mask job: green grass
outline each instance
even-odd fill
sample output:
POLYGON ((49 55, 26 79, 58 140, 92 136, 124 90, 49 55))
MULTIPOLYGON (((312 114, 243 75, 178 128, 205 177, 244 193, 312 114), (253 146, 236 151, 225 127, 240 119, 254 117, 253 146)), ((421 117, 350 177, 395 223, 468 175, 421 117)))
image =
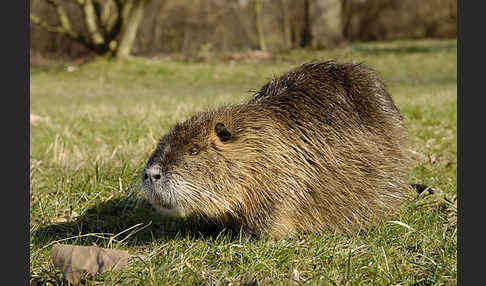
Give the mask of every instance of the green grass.
POLYGON ((99 59, 69 72, 63 67, 31 71, 31 114, 42 117, 31 125, 30 216, 30 275, 39 284, 48 281, 67 284, 49 258, 50 246, 57 241, 79 245, 94 245, 125 249, 138 256, 122 272, 108 272, 94 276, 86 275, 83 281, 86 285, 204 285, 208 284, 241 285, 257 280, 260 285, 300 284, 323 285, 456 285, 457 231, 453 219, 455 212, 451 204, 456 198, 457 144, 457 100, 456 41, 437 41, 427 40, 384 43, 357 43, 341 49, 329 51, 298 50, 263 61, 232 61, 186 62, 162 58, 156 60, 135 58, 120 63, 99 59), (175 122, 188 117, 191 113, 229 103, 243 102, 253 96, 249 90, 256 90, 273 75, 281 73, 305 61, 331 58, 343 61, 363 62, 379 71, 395 101, 402 112, 410 132, 415 162, 410 174, 410 182, 430 184, 437 192, 433 195, 419 197, 405 205, 395 220, 410 226, 387 222, 351 235, 319 233, 290 237, 277 241, 264 238, 257 240, 215 231, 195 222, 166 219, 156 214, 137 192, 140 172, 157 141, 175 122), (137 224, 141 225, 110 240, 115 235, 137 224), (298 283, 291 280, 298 273, 298 283))

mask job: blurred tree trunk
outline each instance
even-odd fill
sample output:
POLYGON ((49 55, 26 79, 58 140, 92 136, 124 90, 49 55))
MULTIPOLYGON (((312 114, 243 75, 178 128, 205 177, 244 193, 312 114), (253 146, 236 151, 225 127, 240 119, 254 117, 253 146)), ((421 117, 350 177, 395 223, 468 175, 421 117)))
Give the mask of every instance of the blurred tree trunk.
POLYGON ((312 40, 311 28, 310 23, 310 0, 305 0, 303 1, 304 9, 304 24, 301 37, 300 44, 301 47, 305 47, 310 45, 312 40))
POLYGON ((139 0, 132 4, 133 5, 128 11, 124 11, 128 15, 124 15, 125 23, 122 28, 120 35, 119 46, 116 52, 116 58, 119 59, 128 57, 130 53, 131 48, 135 40, 137 31, 143 15, 146 4, 150 1, 146 0, 139 0))
POLYGON ((344 39, 348 38, 350 34, 351 20, 351 13, 350 0, 341 0, 341 31, 344 39))
POLYGON ((289 9, 289 5, 288 0, 281 0, 280 2, 282 10, 282 17, 283 21, 282 25, 283 27, 283 34, 284 48, 287 50, 292 48, 291 30, 291 26, 289 9))
POLYGON ((267 48, 266 46, 264 34, 262 21, 263 13, 263 5, 262 0, 255 0, 254 2, 255 18, 259 43, 260 49, 265 52, 267 52, 267 48))
POLYGON ((312 35, 311 44, 313 48, 327 48, 337 46, 344 40, 343 36, 341 16, 342 18, 342 5, 341 0, 312 0, 309 7, 310 29, 312 35))
POLYGON ((82 33, 73 29, 71 24, 71 20, 65 9, 66 1, 56 0, 43 0, 48 4, 55 9, 59 24, 57 25, 51 25, 45 20, 31 13, 30 18, 31 23, 35 24, 47 31, 67 37, 82 44, 87 48, 100 55, 106 55, 115 56, 121 58, 128 56, 133 45, 138 27, 143 15, 145 7, 150 0, 72 0, 82 12, 84 24, 87 30, 88 36, 82 33))

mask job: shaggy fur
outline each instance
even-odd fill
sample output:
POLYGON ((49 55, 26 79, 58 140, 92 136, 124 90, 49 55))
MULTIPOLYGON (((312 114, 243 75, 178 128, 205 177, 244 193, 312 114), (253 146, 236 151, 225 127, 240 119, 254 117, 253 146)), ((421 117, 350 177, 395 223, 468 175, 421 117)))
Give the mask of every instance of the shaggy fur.
POLYGON ((157 209, 172 215, 201 217, 256 236, 268 234, 276 238, 289 233, 319 231, 323 230, 351 232, 388 217, 397 211, 403 199, 407 197, 411 189, 407 182, 407 137, 400 113, 375 72, 364 65, 328 61, 305 64, 269 82, 246 104, 225 106, 213 111, 196 114, 186 121, 175 125, 160 141, 148 162, 143 177, 143 188, 149 199, 157 209))

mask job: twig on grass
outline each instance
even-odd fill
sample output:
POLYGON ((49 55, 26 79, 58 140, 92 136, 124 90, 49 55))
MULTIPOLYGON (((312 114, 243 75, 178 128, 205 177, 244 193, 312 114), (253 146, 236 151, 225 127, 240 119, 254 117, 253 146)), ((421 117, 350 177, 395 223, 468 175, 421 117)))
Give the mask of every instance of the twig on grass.
POLYGON ((112 241, 114 240, 119 243, 122 243, 131 236, 136 233, 143 229, 144 229, 151 225, 152 221, 150 221, 147 225, 131 232, 123 239, 119 241, 114 238, 124 233, 140 226, 144 224, 142 223, 140 223, 133 226, 127 229, 126 229, 110 238, 110 240, 108 244, 108 247, 111 247, 112 241))

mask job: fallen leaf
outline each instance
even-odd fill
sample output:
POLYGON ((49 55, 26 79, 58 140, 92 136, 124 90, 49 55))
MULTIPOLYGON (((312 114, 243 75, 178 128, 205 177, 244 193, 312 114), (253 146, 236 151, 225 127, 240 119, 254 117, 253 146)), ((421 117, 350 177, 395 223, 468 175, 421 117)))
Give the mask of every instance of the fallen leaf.
POLYGON ((92 275, 110 270, 117 271, 125 267, 131 255, 126 251, 113 249, 101 248, 93 246, 81 246, 56 244, 51 249, 50 256, 53 261, 55 266, 60 269, 63 274, 64 278, 73 284, 78 284, 81 278, 82 271, 86 271, 92 275))

